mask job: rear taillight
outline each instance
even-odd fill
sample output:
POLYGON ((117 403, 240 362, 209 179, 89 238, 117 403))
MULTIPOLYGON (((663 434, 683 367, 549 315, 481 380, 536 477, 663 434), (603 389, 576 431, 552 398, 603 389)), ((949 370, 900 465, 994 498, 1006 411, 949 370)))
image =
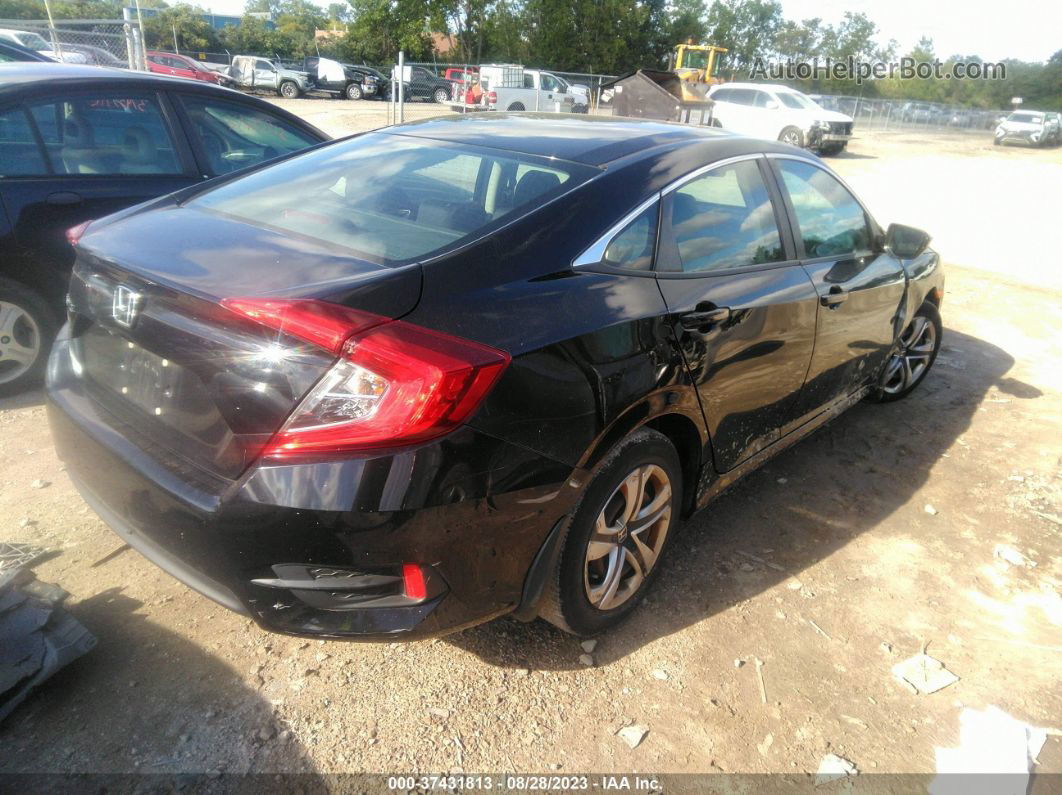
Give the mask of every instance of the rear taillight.
POLYGON ((71 246, 76 246, 91 224, 91 220, 79 224, 66 230, 65 236, 68 242, 71 246))
POLYGON ((289 459, 304 456, 324 456, 417 443, 441 436, 462 424, 480 404, 510 361, 507 352, 414 325, 319 301, 250 298, 224 300, 225 306, 269 327, 276 328, 340 354, 340 358, 316 384, 266 446, 261 455, 273 459, 289 459))
POLYGON ((492 90, 488 92, 486 96, 488 104, 493 105, 497 104, 497 92, 492 90))

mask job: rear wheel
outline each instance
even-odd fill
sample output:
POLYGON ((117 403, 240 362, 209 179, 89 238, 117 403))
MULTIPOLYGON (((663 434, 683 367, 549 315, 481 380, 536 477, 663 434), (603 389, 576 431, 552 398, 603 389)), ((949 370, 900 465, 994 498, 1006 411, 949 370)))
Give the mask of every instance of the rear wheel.
POLYGON ((442 104, 447 102, 450 100, 450 96, 446 89, 440 87, 435 90, 433 94, 433 98, 436 103, 442 104))
POLYGON ((897 342, 895 350, 886 363, 878 387, 871 397, 878 402, 889 402, 905 398, 922 382, 935 361, 942 340, 942 323, 937 309, 930 304, 923 304, 897 342))
POLYGON ((12 395, 24 390, 38 382, 44 369, 50 344, 55 334, 56 328, 54 317, 45 300, 36 292, 10 280, 0 279, 0 395, 12 395))
POLYGON ((548 586, 539 615, 564 630, 580 636, 597 634, 616 625, 631 613, 644 596, 659 571, 659 565, 679 517, 682 494, 681 466, 676 450, 665 436, 646 427, 623 439, 602 463, 577 507, 567 529, 558 565, 548 586))
POLYGON ((283 81, 279 87, 279 92, 281 96, 290 99, 297 98, 300 92, 297 84, 292 81, 283 81))
POLYGON ((347 99, 352 100, 359 100, 363 98, 363 94, 361 86, 356 83, 349 83, 345 92, 347 99))
POLYGON ((525 107, 522 103, 518 102, 514 102, 506 109, 509 111, 524 111, 525 107))
POLYGON ((804 138, 802 132, 798 127, 790 126, 783 129, 780 134, 778 140, 783 143, 803 149, 804 138))

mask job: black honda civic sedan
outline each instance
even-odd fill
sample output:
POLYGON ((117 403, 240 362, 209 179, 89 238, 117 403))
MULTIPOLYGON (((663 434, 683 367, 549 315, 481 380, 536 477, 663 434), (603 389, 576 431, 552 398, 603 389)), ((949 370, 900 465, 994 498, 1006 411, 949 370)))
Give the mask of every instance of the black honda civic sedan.
POLYGON ((58 450, 85 499, 124 540, 189 586, 273 631, 365 639, 414 638, 451 631, 509 613, 526 620, 540 616, 580 636, 602 632, 632 612, 660 570, 678 523, 740 477, 862 398, 903 398, 923 380, 940 348, 943 275, 924 232, 896 225, 883 233, 854 194, 820 160, 794 148, 691 126, 591 117, 485 114, 427 120, 345 139, 252 171, 193 187, 90 224, 79 238, 67 319, 48 364, 49 417, 58 450))

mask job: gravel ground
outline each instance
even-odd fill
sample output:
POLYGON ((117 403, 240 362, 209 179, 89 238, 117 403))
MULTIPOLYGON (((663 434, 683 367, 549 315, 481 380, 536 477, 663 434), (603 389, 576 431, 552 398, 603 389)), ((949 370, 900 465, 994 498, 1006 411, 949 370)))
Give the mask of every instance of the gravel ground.
MULTIPOLYGON (((882 136, 857 141, 833 164, 887 221, 904 221, 931 229, 948 264, 944 346, 934 371, 911 400, 886 406, 860 405, 744 481, 683 527, 655 591, 626 625, 600 639, 586 660, 579 642, 543 623, 523 624, 504 619, 442 639, 406 644, 318 642, 267 634, 179 584, 121 544, 80 500, 51 449, 39 392, 0 401, 0 540, 34 542, 54 551, 35 571, 72 592, 68 607, 101 641, 94 651, 60 673, 0 726, 0 771, 157 772, 269 771, 690 772, 717 771, 814 773, 824 753, 835 752, 866 772, 933 772, 935 747, 957 745, 959 709, 993 704, 1034 725, 1055 727, 1062 712, 1059 579, 1062 574, 1062 447, 1058 213, 1062 150, 996 149, 985 139, 954 136, 931 140, 882 136), (931 695, 915 695, 890 676, 891 666, 926 646, 960 681, 931 695), (1000 543, 1020 551, 1035 567, 1013 566, 993 556, 1000 543), (616 732, 635 723, 649 732, 633 751, 616 732)), ((282 103, 335 135, 386 122, 383 104, 299 100, 282 103)), ((1056 734, 1041 751, 1039 771, 1062 772, 1062 751, 1056 734)), ((412 107, 406 118, 438 109, 412 107)))

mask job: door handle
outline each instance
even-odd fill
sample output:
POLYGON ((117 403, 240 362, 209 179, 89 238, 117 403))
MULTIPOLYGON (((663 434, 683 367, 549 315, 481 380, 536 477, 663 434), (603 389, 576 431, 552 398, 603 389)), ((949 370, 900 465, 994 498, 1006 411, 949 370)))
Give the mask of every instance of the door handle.
POLYGON ((822 306, 832 309, 836 308, 847 299, 848 293, 839 286, 835 285, 830 288, 828 293, 820 298, 820 302, 822 306))
POLYGON ((79 194, 73 192, 63 191, 49 194, 46 198, 46 203, 55 206, 67 206, 80 204, 83 200, 79 194))
POLYGON ((731 312, 730 307, 717 307, 708 304, 702 309, 700 304, 697 310, 683 314, 679 319, 680 325, 686 330, 702 330, 709 326, 723 322, 730 318, 731 312))

